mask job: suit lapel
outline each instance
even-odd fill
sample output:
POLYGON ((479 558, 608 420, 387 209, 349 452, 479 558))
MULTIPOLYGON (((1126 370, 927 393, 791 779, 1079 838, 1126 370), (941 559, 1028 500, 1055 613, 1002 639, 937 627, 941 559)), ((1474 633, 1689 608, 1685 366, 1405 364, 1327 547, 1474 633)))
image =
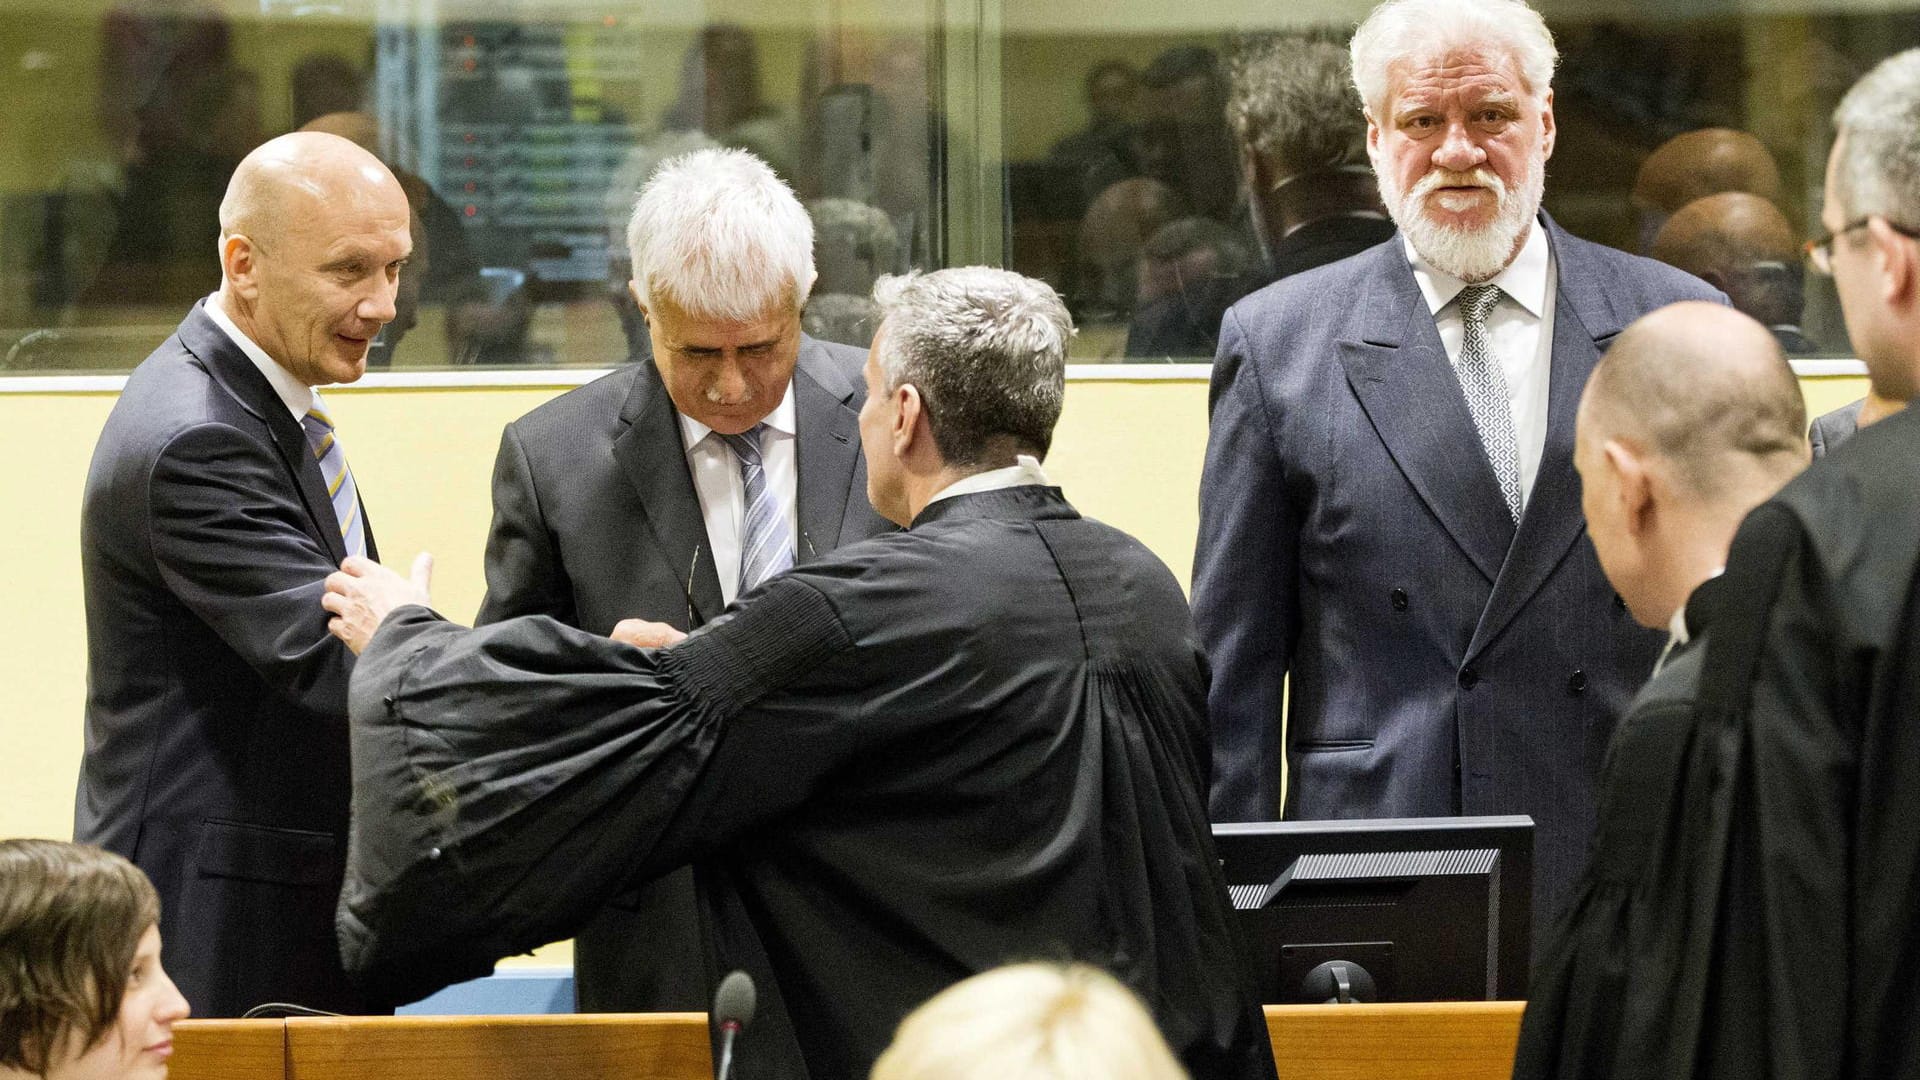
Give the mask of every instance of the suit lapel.
POLYGON ((801 535, 797 539, 797 562, 805 562, 840 545, 845 512, 859 465, 858 412, 849 404, 855 391, 843 373, 833 366, 826 347, 811 339, 804 339, 794 378, 796 414, 796 476, 797 516, 801 535))
MULTIPOLYGON (((226 393, 267 426, 317 534, 337 565, 348 555, 327 487, 304 431, 265 377, 241 349, 197 304, 177 331, 182 344, 203 363, 210 374, 226 393)), ((369 556, 374 554, 370 525, 367 530, 369 556)))
POLYGON ((1434 322, 1397 240, 1374 249, 1376 264, 1347 333, 1336 343, 1349 383, 1386 448, 1421 499, 1489 582, 1496 580, 1514 536, 1514 526, 1434 322))
POLYGON ((1622 327, 1607 301, 1607 268, 1589 259, 1554 223, 1543 215, 1555 256, 1556 282, 1547 425, 1541 464, 1521 520, 1509 560, 1503 568, 1467 652, 1469 660, 1494 639, 1538 591, 1584 531, 1580 483, 1572 461, 1577 406, 1587 380, 1602 351, 1622 327))
POLYGON ((626 428, 614 441, 612 453, 640 498, 647 525, 687 594, 697 625, 718 616, 724 605, 698 497, 687 464, 676 412, 651 359, 635 363, 635 377, 620 416, 626 428))

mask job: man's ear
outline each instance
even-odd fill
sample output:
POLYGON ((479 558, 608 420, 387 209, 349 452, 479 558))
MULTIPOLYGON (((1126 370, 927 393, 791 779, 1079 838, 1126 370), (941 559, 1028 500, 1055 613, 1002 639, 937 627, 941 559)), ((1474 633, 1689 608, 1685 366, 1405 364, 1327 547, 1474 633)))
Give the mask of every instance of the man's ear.
POLYGON ((1550 159, 1556 143, 1557 132, 1553 112, 1553 92, 1550 87, 1546 94, 1542 106, 1542 160, 1550 159))
POLYGON ((917 439, 921 437, 921 424, 924 417, 924 407, 918 388, 910 383, 904 383, 891 392, 895 399, 894 422, 891 437, 893 451, 899 459, 906 460, 917 439))
POLYGON ((1913 241, 1893 229, 1884 219, 1876 217, 1869 220, 1867 231, 1870 238, 1876 268, 1881 272, 1883 298, 1891 304, 1900 305, 1911 304, 1916 298, 1916 273, 1920 271, 1920 266, 1916 266, 1916 249, 1913 241))
POLYGON ((1602 446, 1602 452, 1617 478, 1615 490, 1620 503, 1621 519, 1630 535, 1641 539, 1652 529, 1654 519, 1653 479, 1644 461, 1635 450, 1616 439, 1610 439, 1602 446))
POLYGON ((226 280, 231 283, 235 295, 250 302, 259 294, 258 269, 258 250, 252 240, 244 234, 224 234, 221 239, 221 260, 226 280))
POLYGON ((636 281, 629 279, 627 289, 642 317, 644 322, 651 327, 651 318, 646 304, 642 298, 636 281))

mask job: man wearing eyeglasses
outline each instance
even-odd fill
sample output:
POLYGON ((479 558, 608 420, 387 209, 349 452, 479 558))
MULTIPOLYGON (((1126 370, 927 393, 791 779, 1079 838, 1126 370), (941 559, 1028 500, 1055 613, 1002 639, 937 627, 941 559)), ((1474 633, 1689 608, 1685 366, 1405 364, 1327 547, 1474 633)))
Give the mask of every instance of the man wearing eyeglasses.
MULTIPOLYGON (((1667 973, 1633 980, 1623 993, 1598 998, 1577 986, 1567 1000, 1600 1001, 1601 1028, 1615 1028, 1632 1064, 1595 1070, 1581 1054, 1553 1054, 1557 1078, 1600 1076, 1831 1078, 1920 1076, 1920 1033, 1912 1022, 1920 987, 1920 799, 1920 481, 1920 410, 1904 409, 1852 435, 1747 517, 1734 539, 1700 673, 1701 696, 1688 733, 1671 747, 1678 797, 1661 812, 1679 824, 1647 842, 1650 872, 1638 884, 1640 902, 1659 915, 1634 952, 1667 973)), ((1875 398, 1904 405, 1920 390, 1920 170, 1920 50, 1909 50, 1882 63, 1848 93, 1839 107, 1821 217, 1826 233, 1808 247, 1814 266, 1835 279, 1849 337, 1867 366, 1875 398)), ((1575 981, 1596 984, 1610 974, 1591 965, 1575 981)))

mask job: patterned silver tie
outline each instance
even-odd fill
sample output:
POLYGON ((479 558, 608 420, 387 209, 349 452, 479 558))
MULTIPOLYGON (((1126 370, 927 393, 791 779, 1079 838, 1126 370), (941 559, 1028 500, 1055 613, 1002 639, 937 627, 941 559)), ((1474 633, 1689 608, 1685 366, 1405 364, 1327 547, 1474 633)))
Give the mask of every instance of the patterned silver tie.
POLYGON ((761 439, 766 425, 760 424, 741 434, 719 435, 739 460, 745 493, 745 512, 741 540, 740 574, 737 595, 743 595, 767 579, 791 567, 795 557, 791 529, 779 496, 767 482, 761 450, 761 439))
POLYGON ((1494 356, 1487 330, 1488 315, 1501 296, 1500 287, 1490 284, 1467 285, 1458 295, 1457 302, 1464 329, 1459 357, 1453 366, 1488 459, 1491 464, 1512 518, 1517 522, 1522 510, 1518 452, 1508 388, 1498 360, 1494 356))
POLYGON ((303 418, 302 425, 327 486, 345 546, 350 555, 366 556, 364 520, 360 516, 356 485, 344 457, 344 451, 335 434, 334 425, 327 413, 317 403, 303 418))

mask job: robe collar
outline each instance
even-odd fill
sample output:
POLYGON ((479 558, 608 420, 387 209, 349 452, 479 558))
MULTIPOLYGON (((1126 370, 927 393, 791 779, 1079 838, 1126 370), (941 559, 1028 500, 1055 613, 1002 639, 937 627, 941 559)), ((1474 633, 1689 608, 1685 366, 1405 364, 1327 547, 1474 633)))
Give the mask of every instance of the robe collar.
POLYGON ((1058 486, 1022 485, 950 496, 928 504, 907 528, 912 531, 935 521, 981 519, 1006 520, 1041 520, 1070 519, 1079 517, 1058 486))

